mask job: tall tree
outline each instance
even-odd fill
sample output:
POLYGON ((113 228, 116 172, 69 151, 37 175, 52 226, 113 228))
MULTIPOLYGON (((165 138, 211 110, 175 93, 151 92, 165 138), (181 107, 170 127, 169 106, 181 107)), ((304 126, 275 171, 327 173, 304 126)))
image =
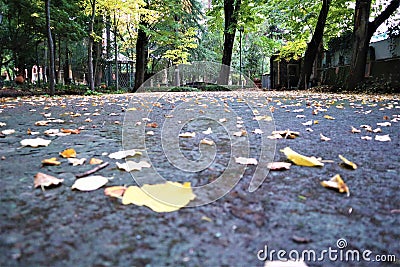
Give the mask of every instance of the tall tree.
POLYGON ((88 34, 89 32, 88 41, 88 77, 87 77, 89 85, 89 89, 93 91, 94 91, 95 87, 94 74, 93 53, 94 39, 95 38, 94 27, 96 12, 96 0, 90 0, 91 13, 90 16, 89 25, 89 29, 88 34))
POLYGON ((222 65, 218 80, 219 84, 228 84, 229 75, 232 58, 232 54, 234 41, 239 18, 241 4, 241 0, 224 0, 224 40, 222 61, 222 65))
POLYGON ((304 56, 303 65, 298 84, 298 89, 306 89, 309 82, 312 71, 313 65, 323 38, 325 26, 329 11, 331 0, 323 0, 322 8, 321 9, 318 18, 314 33, 311 40, 307 45, 307 48, 304 56))
POLYGON ((349 74, 346 83, 346 89, 351 90, 364 80, 366 63, 369 44, 373 35, 378 28, 383 23, 399 8, 400 0, 392 0, 389 4, 373 21, 369 21, 371 9, 372 0, 357 0, 355 9, 354 18, 353 40, 352 57, 349 74))
POLYGON ((49 69, 49 93, 51 96, 55 94, 55 68, 54 47, 54 43, 53 41, 51 28, 50 21, 50 0, 45 0, 46 20, 47 37, 48 43, 49 56, 50 60, 49 69))
POLYGON ((146 32, 147 24, 144 20, 141 20, 139 24, 137 39, 136 46, 136 54, 135 71, 136 69, 135 76, 135 80, 134 91, 137 91, 140 86, 144 83, 147 64, 148 46, 149 38, 146 32))

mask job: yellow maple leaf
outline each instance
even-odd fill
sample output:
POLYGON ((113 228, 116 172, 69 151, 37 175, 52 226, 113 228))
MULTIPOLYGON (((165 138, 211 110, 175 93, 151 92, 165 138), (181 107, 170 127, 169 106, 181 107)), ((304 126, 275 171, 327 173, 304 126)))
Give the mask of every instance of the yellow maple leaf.
POLYGON ((283 152, 287 158, 295 164, 301 166, 313 167, 320 166, 324 166, 324 164, 316 158, 314 157, 310 157, 302 155, 294 151, 290 148, 289 147, 285 147, 281 152, 283 152))
POLYGON ((186 205, 195 198, 190 183, 183 183, 166 181, 168 182, 161 184, 156 184, 152 185, 146 184, 141 187, 135 186, 131 186, 127 188, 123 196, 122 202, 124 205, 133 204, 140 206, 146 206, 156 212, 170 212, 178 210, 186 205))
POLYGON ((61 152, 60 151, 60 155, 64 158, 75 158, 76 156, 76 151, 72 148, 70 148, 65 150, 61 152))

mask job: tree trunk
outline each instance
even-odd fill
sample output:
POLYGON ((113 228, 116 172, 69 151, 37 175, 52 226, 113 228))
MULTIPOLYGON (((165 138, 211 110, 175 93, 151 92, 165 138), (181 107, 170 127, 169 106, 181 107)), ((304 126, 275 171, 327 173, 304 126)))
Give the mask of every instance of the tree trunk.
POLYGON ((50 0, 46 0, 45 2, 46 16, 46 24, 47 32, 48 46, 50 59, 49 70, 49 93, 52 97, 55 93, 55 64, 54 49, 54 45, 50 24, 50 0))
POLYGON ((218 82, 220 84, 228 84, 232 55, 233 47, 237 25, 239 17, 239 12, 241 4, 241 0, 224 0, 224 16, 225 20, 224 29, 224 44, 222 62, 221 70, 219 75, 218 82))
POLYGON ((65 46, 65 56, 64 69, 63 67, 64 73, 64 82, 66 85, 70 85, 71 84, 71 80, 69 76, 69 65, 70 67, 69 58, 68 41, 68 39, 66 39, 65 46))
POLYGON ((93 92, 95 88, 94 81, 94 77, 93 56, 93 49, 94 37, 93 39, 94 31, 94 23, 96 7, 96 0, 91 0, 91 18, 89 23, 89 27, 88 48, 88 75, 87 80, 88 78, 89 89, 93 92))
POLYGON ((319 15, 315 30, 312 38, 310 42, 308 43, 304 58, 303 66, 298 83, 298 89, 307 89, 315 60, 318 52, 319 47, 322 41, 323 37, 324 30, 331 2, 331 0, 323 0, 323 4, 321 9, 319 15))
POLYGON ((370 40, 373 35, 379 26, 389 18, 396 10, 399 6, 400 0, 392 0, 385 10, 370 23, 369 20, 371 5, 372 0, 357 0, 354 18, 353 43, 352 52, 352 57, 349 74, 345 86, 347 90, 352 90, 364 80, 366 63, 370 40))
POLYGON ((140 22, 139 27, 137 40, 136 45, 136 53, 135 74, 135 79, 134 92, 136 92, 140 86, 144 83, 146 69, 147 65, 148 42, 148 37, 146 33, 143 28, 147 26, 147 25, 142 22, 140 22))

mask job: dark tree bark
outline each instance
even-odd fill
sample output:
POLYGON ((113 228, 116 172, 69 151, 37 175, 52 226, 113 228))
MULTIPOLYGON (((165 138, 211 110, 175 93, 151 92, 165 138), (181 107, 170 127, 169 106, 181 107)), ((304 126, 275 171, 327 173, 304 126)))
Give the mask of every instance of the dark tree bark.
POLYGON ((49 93, 52 97, 55 93, 55 59, 54 54, 55 48, 54 50, 54 45, 50 24, 50 0, 46 0, 45 2, 46 16, 46 23, 47 33, 48 45, 50 62, 49 65, 49 93))
POLYGON ((89 24, 88 48, 88 76, 87 78, 88 82, 90 91, 94 91, 95 87, 94 80, 94 75, 93 56, 93 52, 94 36, 93 38, 94 32, 94 25, 96 6, 96 0, 92 0, 90 1, 91 5, 91 16, 89 24))
POLYGON ((232 58, 232 54, 234 41, 239 17, 239 12, 241 4, 241 0, 224 0, 224 17, 225 21, 224 28, 224 44, 221 70, 219 75, 218 84, 228 84, 230 69, 232 58))
POLYGON ((372 0, 356 0, 356 7, 354 17, 353 44, 352 51, 352 57, 349 74, 348 79, 347 77, 345 88, 352 91, 356 86, 364 80, 365 74, 365 69, 369 45, 371 38, 379 26, 389 18, 396 10, 399 6, 400 0, 392 0, 385 10, 373 21, 369 22, 370 13, 372 0))
POLYGON ((146 33, 144 29, 147 25, 143 22, 141 20, 138 31, 138 35, 136 45, 136 55, 135 72, 135 79, 134 92, 136 92, 140 86, 144 83, 147 64, 148 58, 148 44, 149 38, 146 33))
POLYGON ((307 89, 310 78, 315 60, 319 49, 319 47, 322 41, 326 22, 329 11, 331 0, 323 0, 323 4, 321 9, 319 15, 315 30, 312 38, 310 42, 308 43, 304 58, 303 66, 298 83, 298 89, 307 89))

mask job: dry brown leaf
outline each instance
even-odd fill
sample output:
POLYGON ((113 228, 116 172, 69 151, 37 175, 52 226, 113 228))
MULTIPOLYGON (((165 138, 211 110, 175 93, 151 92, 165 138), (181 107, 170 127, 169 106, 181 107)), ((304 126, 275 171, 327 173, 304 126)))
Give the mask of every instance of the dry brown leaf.
POLYGON ((76 134, 80 134, 80 130, 78 129, 67 129, 61 128, 61 132, 64 133, 76 134))
POLYGON ((76 158, 76 151, 72 148, 68 148, 70 149, 67 149, 59 153, 63 158, 76 158))
POLYGON ((39 121, 35 122, 35 125, 38 126, 47 126, 50 121, 39 121))
POLYGON ((153 123, 149 123, 145 126, 147 127, 156 128, 158 127, 158 124, 155 122, 151 122, 153 123))
POLYGON ((43 190, 45 186, 46 187, 53 185, 57 185, 63 182, 65 180, 63 179, 59 179, 53 176, 49 175, 40 172, 36 174, 34 178, 34 187, 36 188, 40 186, 41 186, 43 190))

